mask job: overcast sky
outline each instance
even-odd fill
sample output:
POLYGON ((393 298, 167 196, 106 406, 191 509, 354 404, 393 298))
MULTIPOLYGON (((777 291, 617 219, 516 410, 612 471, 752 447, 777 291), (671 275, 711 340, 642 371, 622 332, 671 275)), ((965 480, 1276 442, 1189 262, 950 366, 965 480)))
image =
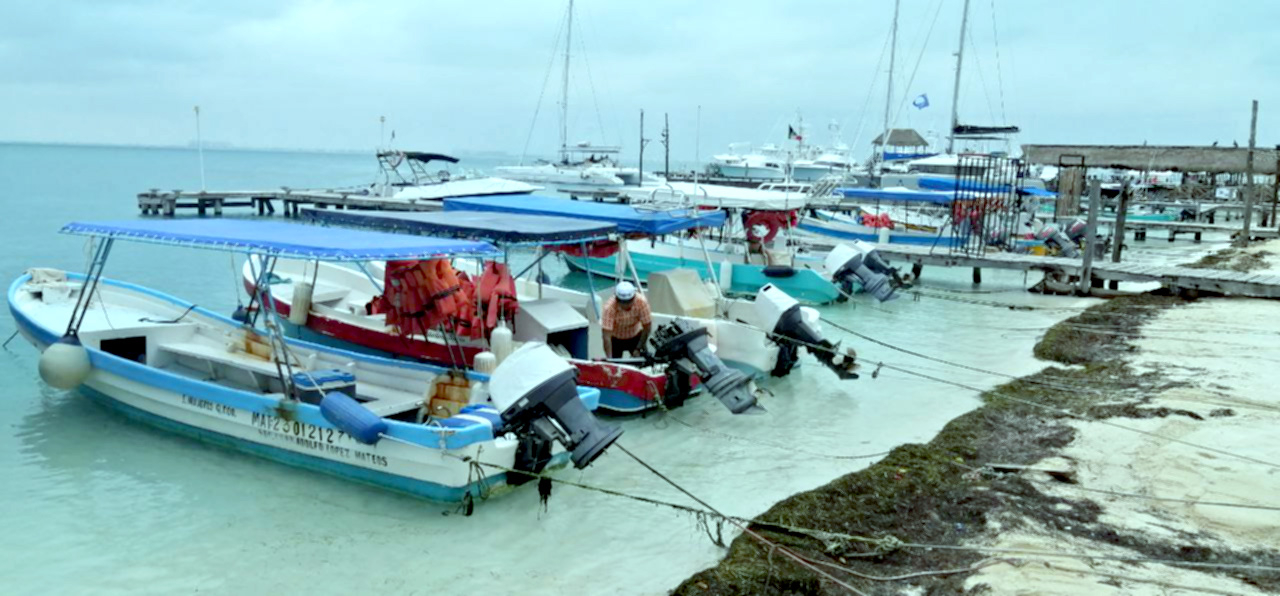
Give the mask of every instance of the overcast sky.
MULTIPOLYGON (((0 140, 183 145, 195 137, 192 106, 201 105, 204 139, 244 146, 366 150, 378 144, 380 115, 402 149, 522 152, 542 99, 529 147, 532 154, 550 155, 557 145, 561 63, 554 44, 562 34, 566 3, 550 0, 213 1, 209 2, 8 0, 0 11, 0 140)), ((646 109, 648 136, 657 139, 664 111, 671 114, 673 158, 685 160, 708 155, 733 142, 784 143, 787 126, 802 116, 810 141, 829 142, 836 121, 844 139, 862 152, 883 124, 892 0, 699 1, 679 0, 578 0, 575 10, 569 140, 623 144, 627 161, 634 161, 639 109, 646 109)), ((1259 145, 1279 143, 1270 115, 1280 109, 1280 2, 1268 0, 1220 2, 1165 0, 972 0, 960 104, 962 123, 1021 125, 1020 142, 1196 144, 1247 142, 1250 98, 1260 100, 1259 145)), ((962 0, 902 0, 894 100, 895 124, 929 133, 947 128, 962 0), (922 111, 909 104, 923 93, 931 104, 922 111)), ((658 161, 662 149, 655 141, 645 156, 658 161)))

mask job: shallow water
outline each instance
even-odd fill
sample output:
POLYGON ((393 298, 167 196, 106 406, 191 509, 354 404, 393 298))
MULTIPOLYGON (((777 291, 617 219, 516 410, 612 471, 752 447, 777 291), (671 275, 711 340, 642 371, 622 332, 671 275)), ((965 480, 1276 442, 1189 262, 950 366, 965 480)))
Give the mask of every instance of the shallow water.
MULTIPOLYGON (((0 354, 0 471, 6 480, 0 484, 0 577, 9 593, 256 592, 334 593, 368 589, 412 593, 490 589, 499 592, 661 594, 723 555, 688 514, 559 484, 544 511, 532 485, 478 504, 475 515, 466 518, 447 507, 214 448, 124 420, 76 394, 45 388, 36 375, 37 353, 19 338, 0 354)), ((980 387, 992 387, 1004 379, 917 359, 850 337, 866 365, 862 380, 841 382, 809 357, 792 377, 766 382, 765 415, 733 417, 716 401, 699 397, 669 416, 625 419, 622 444, 692 492, 730 515, 753 516, 794 492, 810 489, 876 461, 846 456, 881 453, 903 443, 928 441, 947 421, 977 406, 974 393, 890 370, 871 375, 878 360, 980 387)), ((73 219, 136 218, 135 193, 148 188, 194 188, 200 185, 195 153, 176 150, 0 145, 0 190, 6 210, 0 270, 6 284, 31 265, 83 270, 86 259, 82 238, 57 235, 57 228, 73 219)), ((970 294, 969 271, 932 268, 923 277, 935 293, 1039 307, 1028 311, 928 298, 875 305, 864 300, 821 309, 832 320, 896 345, 974 366, 1021 376, 1041 368, 1030 352, 1042 330, 1095 301, 1027 295, 1022 273, 985 271, 981 294, 970 294)), ((236 270, 222 252, 118 244, 105 274, 172 293, 226 313, 235 305, 236 270)), ((338 186, 371 182, 375 167, 370 155, 210 151, 205 155, 210 188, 338 186)), ((585 471, 561 470, 560 478, 692 506, 688 500, 615 449, 585 471)), ((1175 242, 1173 257, 1161 239, 1137 248, 1160 259, 1191 260, 1217 245, 1175 242)), ((0 316, 0 333, 7 337, 14 325, 7 309, 0 316)))

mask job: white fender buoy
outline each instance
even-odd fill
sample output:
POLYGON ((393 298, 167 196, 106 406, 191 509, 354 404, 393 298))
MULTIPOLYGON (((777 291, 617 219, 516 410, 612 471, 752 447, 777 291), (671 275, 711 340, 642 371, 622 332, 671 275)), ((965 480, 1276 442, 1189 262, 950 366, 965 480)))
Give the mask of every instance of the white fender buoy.
POLYGON ((63 337, 48 347, 40 357, 38 367, 40 377, 49 385, 58 389, 67 390, 73 389, 81 385, 91 372, 92 368, 87 350, 83 347, 77 337, 69 335, 63 337))
POLYGON ((718 263, 719 283, 722 292, 727 294, 732 289, 733 273, 733 263, 727 260, 718 263))
POLYGON ((311 302, 313 294, 313 285, 307 282, 295 281, 293 285, 292 297, 288 319, 291 323, 301 326, 305 326, 311 307, 311 302))
POLYGON ((513 351, 513 334, 511 330, 507 328, 505 322, 500 322, 498 326, 491 334, 490 341, 491 351, 495 354, 496 362, 499 366, 513 351))
POLYGON ((497 362, 496 355, 492 352, 484 351, 477 354, 473 360, 473 368, 475 372, 484 374, 491 375, 497 366, 497 362))

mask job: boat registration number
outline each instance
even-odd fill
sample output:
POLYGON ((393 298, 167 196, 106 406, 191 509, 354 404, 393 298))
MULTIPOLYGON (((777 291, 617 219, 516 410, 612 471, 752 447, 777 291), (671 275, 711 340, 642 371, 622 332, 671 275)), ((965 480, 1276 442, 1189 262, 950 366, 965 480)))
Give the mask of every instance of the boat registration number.
POLYGON ((273 416, 257 413, 252 413, 252 424, 261 429, 319 442, 332 444, 347 437, 346 432, 336 429, 319 427, 311 424, 295 420, 288 420, 273 416))

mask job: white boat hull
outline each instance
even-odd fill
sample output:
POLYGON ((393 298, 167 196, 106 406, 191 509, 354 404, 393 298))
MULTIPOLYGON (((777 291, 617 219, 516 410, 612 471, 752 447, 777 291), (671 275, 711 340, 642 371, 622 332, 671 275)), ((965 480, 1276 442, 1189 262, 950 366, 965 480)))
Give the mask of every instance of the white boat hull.
POLYGON ((494 168, 494 172, 502 177, 535 184, 552 185, 589 186, 621 186, 625 183, 617 174, 617 168, 600 166, 582 167, 545 164, 536 166, 507 166, 494 168))
MULTIPOLYGON (((232 347, 246 340, 237 322, 154 291, 104 278, 93 298, 103 306, 90 308, 79 331, 93 368, 81 386, 89 396, 135 419, 202 440, 286 463, 439 501, 456 502, 487 490, 467 458, 498 466, 486 469, 488 487, 502 487, 505 474, 499 470, 514 467, 518 441, 474 426, 453 430, 384 418, 388 423, 387 438, 370 445, 355 440, 325 419, 318 407, 261 389, 274 366, 232 347), (99 344, 110 339, 146 337, 141 362, 104 351, 99 344)), ((445 369, 389 360, 291 341, 291 352, 310 369, 333 368, 352 370, 368 392, 392 393, 394 387, 419 386, 425 394, 445 369)), ((26 288, 31 276, 20 277, 9 289, 9 306, 21 334, 42 351, 57 340, 71 313, 81 276, 68 275, 69 297, 53 301, 26 288)), ((567 454, 558 448, 557 464, 565 462, 567 454)))

